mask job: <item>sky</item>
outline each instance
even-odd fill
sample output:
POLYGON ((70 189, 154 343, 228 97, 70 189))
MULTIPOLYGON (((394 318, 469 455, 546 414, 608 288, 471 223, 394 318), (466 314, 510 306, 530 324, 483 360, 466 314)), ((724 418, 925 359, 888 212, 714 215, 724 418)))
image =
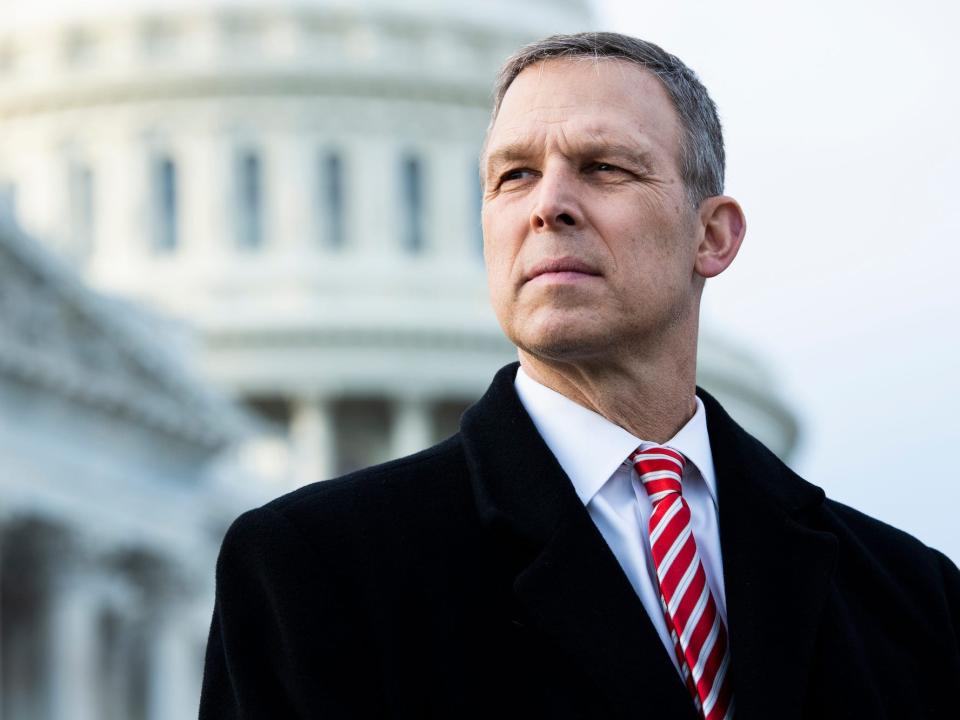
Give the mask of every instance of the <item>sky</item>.
POLYGON ((803 3, 597 0, 598 27, 649 39, 680 57, 697 72, 719 107, 727 148, 727 193, 743 204, 748 224, 746 240, 732 268, 706 285, 703 321, 768 361, 778 380, 777 392, 799 416, 802 438, 790 465, 831 497, 907 531, 960 563, 960 286, 956 280, 960 262, 960 88, 960 44, 955 40, 960 4, 922 0, 907 3, 809 0, 803 3))

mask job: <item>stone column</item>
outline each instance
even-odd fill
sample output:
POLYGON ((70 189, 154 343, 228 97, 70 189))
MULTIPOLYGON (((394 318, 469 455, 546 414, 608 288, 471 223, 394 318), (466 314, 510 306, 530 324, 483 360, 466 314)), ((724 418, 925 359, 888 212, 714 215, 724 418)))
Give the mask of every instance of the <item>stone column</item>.
POLYGON ((51 586, 47 632, 48 643, 47 650, 49 717, 55 720, 98 720, 97 696, 98 668, 97 606, 98 596, 95 576, 62 566, 57 571, 59 575, 51 586))
POLYGON ((182 248, 179 252, 189 259, 189 263, 194 270, 209 274, 222 273, 224 264, 229 264, 235 251, 233 229, 230 222, 235 183, 231 138, 214 129, 203 129, 178 139, 179 156, 182 160, 177 166, 181 238, 182 248))
POLYGON ((385 258, 395 257, 401 254, 399 167, 399 151, 394 142, 377 135, 371 135, 356 139, 348 144, 348 167, 345 177, 345 206, 348 216, 346 245, 349 251, 375 258, 382 263, 385 258))
POLYGON ((294 457, 293 474, 297 486, 320 480, 332 478, 336 473, 336 457, 335 432, 332 403, 327 399, 314 396, 304 396, 294 400, 292 404, 292 413, 290 431, 294 457))
POLYGON ((130 277, 136 277, 149 256, 149 166, 146 144, 128 127, 122 125, 93 140, 86 160, 92 172, 93 190, 93 218, 94 234, 90 270, 94 282, 114 290, 125 290, 130 277))
POLYGON ((315 209, 317 181, 316 174, 316 154, 306 138, 292 131, 269 133, 262 142, 263 158, 264 218, 267 235, 265 241, 269 251, 290 256, 294 262, 303 262, 305 255, 314 255, 320 246, 315 209))
POLYGON ((391 457, 399 457, 411 454, 424 449, 433 443, 432 427, 429 404, 422 398, 414 396, 399 397, 395 402, 392 421, 391 436, 391 457))
POLYGON ((99 696, 99 717, 117 720, 129 716, 129 689, 135 681, 133 669, 140 666, 130 654, 136 646, 136 640, 140 637, 137 631, 142 602, 142 597, 122 575, 112 573, 104 576, 102 604, 99 611, 101 620, 105 622, 106 631, 99 639, 98 645, 101 658, 101 676, 98 688, 99 696))
POLYGON ((146 720, 169 720, 173 718, 189 718, 195 716, 199 702, 199 678, 202 673, 202 657, 195 653, 195 639, 192 635, 185 605, 168 597, 169 605, 158 611, 149 649, 149 688, 146 715, 146 720))
POLYGON ((36 237, 51 239, 55 247, 65 251, 72 237, 72 229, 69 222, 69 194, 67 190, 67 165, 64 159, 69 156, 71 148, 62 144, 49 149, 35 135, 20 142, 28 143, 22 150, 22 159, 31 158, 30 162, 21 161, 21 165, 10 168, 11 174, 16 173, 17 183, 17 216, 24 229, 36 237))
POLYGON ((468 156, 463 150, 462 143, 446 142, 437 144, 430 148, 428 157, 430 168, 443 169, 431 174, 429 192, 431 206, 428 210, 429 235, 432 245, 427 252, 452 262, 468 261, 475 264, 480 255, 477 242, 479 218, 478 206, 471 194, 476 184, 468 156))

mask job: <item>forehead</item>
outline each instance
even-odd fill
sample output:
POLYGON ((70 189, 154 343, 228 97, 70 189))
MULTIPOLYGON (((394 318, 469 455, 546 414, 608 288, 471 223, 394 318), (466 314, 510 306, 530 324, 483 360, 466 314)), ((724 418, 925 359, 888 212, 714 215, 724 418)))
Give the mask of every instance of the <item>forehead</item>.
POLYGON ((632 62, 613 59, 573 58, 548 60, 526 67, 508 88, 487 141, 487 158, 501 146, 555 141, 571 144, 582 141, 633 144, 651 150, 658 150, 674 158, 679 155, 679 122, 672 101, 660 82, 653 74, 632 62))

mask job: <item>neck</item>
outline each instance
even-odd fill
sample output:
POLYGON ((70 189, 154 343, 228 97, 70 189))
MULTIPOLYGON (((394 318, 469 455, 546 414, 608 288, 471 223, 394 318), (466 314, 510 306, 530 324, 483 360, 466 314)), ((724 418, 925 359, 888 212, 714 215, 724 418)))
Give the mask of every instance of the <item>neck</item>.
POLYGON ((641 439, 659 443, 667 442, 693 416, 695 409, 696 343, 695 338, 688 348, 661 353, 657 358, 643 358, 635 355, 622 363, 607 358, 597 361, 583 360, 567 361, 538 357, 522 349, 518 353, 523 369, 532 379, 595 412, 641 439))

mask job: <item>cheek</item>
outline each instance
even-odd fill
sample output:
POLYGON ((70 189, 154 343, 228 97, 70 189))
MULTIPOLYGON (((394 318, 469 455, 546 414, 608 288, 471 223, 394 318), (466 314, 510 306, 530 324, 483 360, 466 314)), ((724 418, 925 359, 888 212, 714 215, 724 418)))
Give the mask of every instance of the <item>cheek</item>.
POLYGON ((495 209, 485 207, 482 216, 483 242, 483 255, 491 288, 508 285, 521 243, 517 239, 517 235, 515 223, 510 222, 503 212, 499 212, 495 209))
POLYGON ((693 231, 683 214, 642 194, 638 194, 629 201, 608 205, 590 219, 608 244, 611 254, 618 260, 618 264, 637 266, 648 269, 652 266, 662 267, 665 272, 670 272, 673 265, 683 262, 680 256, 688 253, 693 231))
POLYGON ((641 316, 657 307, 665 312, 689 291, 689 280, 692 274, 695 258, 691 253, 691 229, 684 226, 680 219, 655 203, 636 203, 631 206, 608 207, 606 212, 595 221, 600 236, 606 244, 615 268, 610 274, 610 283, 613 294, 622 305, 624 312, 637 312, 641 316))

